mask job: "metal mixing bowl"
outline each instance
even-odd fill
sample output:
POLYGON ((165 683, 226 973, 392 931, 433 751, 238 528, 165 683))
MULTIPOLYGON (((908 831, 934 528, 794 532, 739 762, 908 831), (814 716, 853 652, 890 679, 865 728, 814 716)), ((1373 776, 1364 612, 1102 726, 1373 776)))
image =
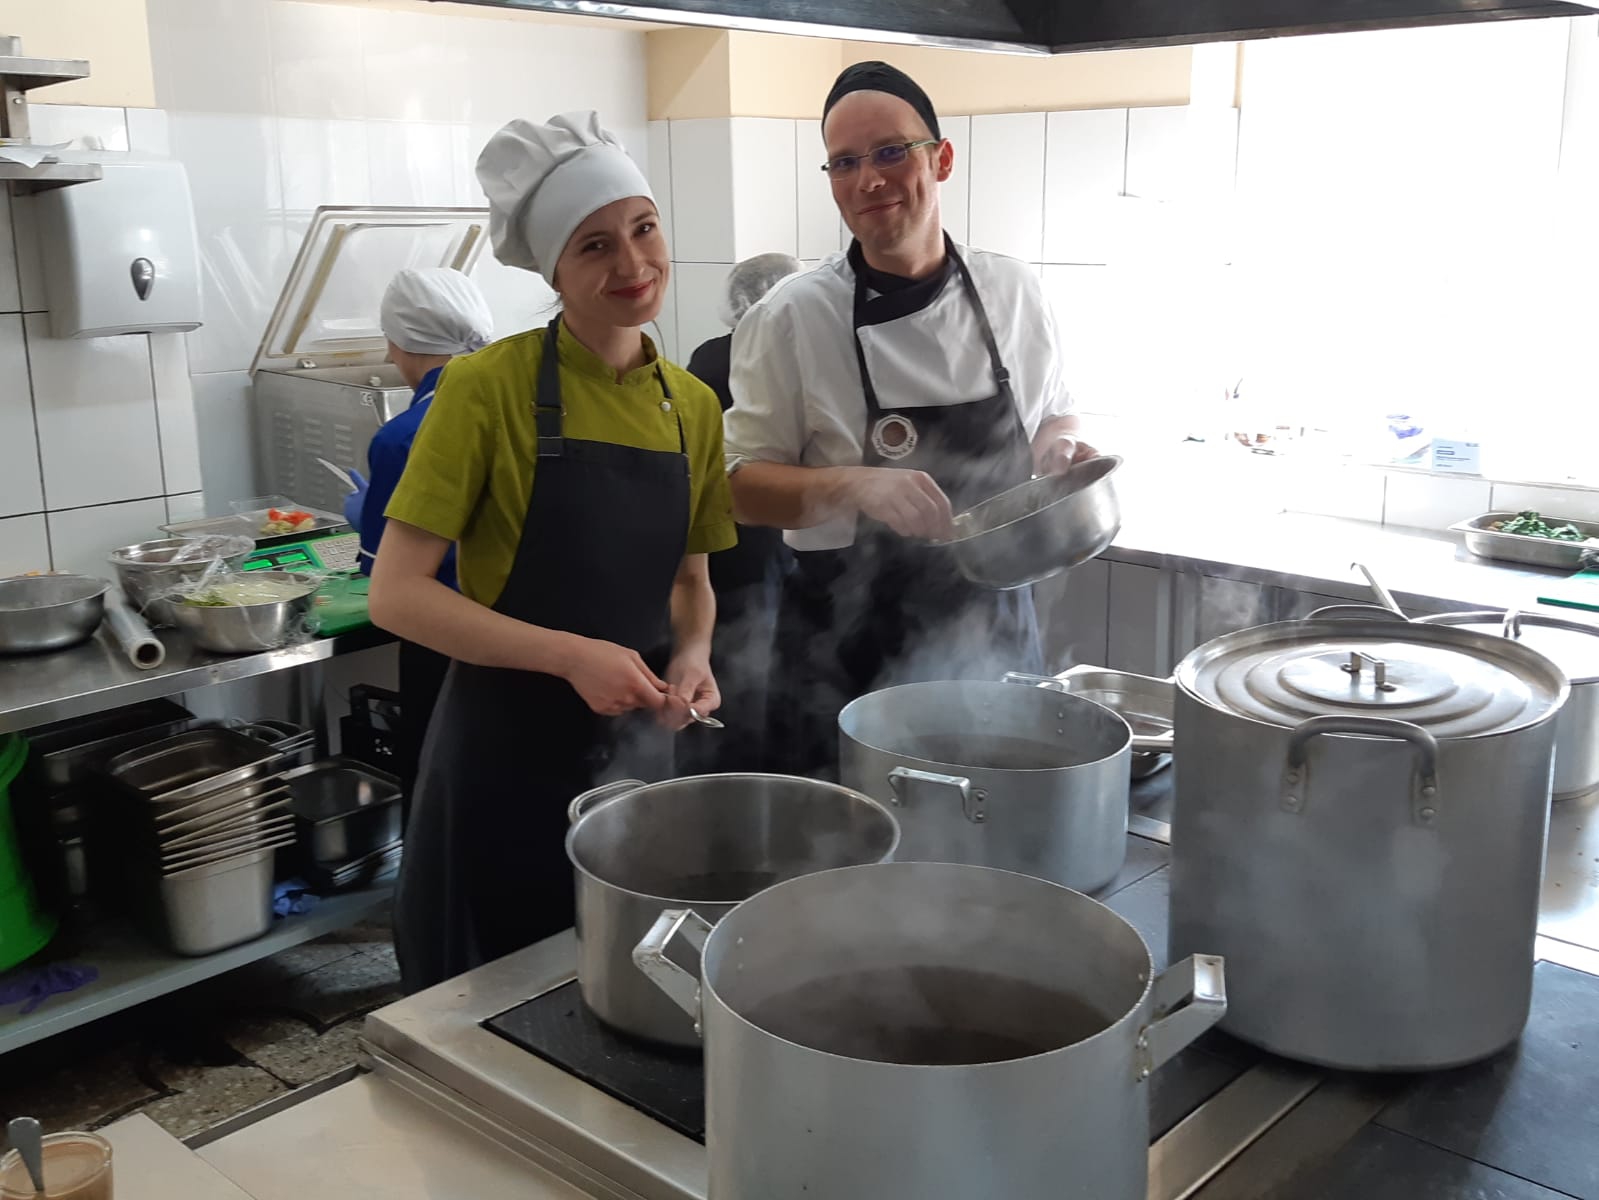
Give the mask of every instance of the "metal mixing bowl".
POLYGON ((208 536, 199 538, 169 538, 143 542, 116 550, 109 557, 122 588, 132 606, 152 624, 172 625, 174 604, 162 597, 176 585, 197 581, 215 563, 220 562, 235 571, 255 548, 254 539, 240 536, 208 536))
POLYGON ((1110 478, 1123 461, 1119 456, 1105 455, 1076 464, 1066 474, 1037 477, 959 514, 955 520, 956 536, 947 542, 961 575, 974 583, 1000 591, 1034 584, 1095 557, 1109 547, 1121 527, 1121 512, 1110 478))
POLYGON ((306 590, 303 595, 287 600, 241 605, 210 606, 176 602, 171 607, 175 625, 192 638, 198 648, 215 653, 249 653, 276 649, 286 644, 313 603, 316 580, 290 571, 250 572, 251 580, 284 580, 303 584, 306 590))
POLYGON ((0 580, 0 654, 38 653, 64 649, 79 644, 92 636, 103 618, 105 595, 109 586, 104 580, 80 575, 39 575, 0 580))

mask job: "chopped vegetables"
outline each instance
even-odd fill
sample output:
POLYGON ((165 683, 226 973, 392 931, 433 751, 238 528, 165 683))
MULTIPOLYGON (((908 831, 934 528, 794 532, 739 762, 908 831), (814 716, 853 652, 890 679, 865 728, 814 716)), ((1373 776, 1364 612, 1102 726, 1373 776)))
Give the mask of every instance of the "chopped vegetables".
POLYGON ((1490 527, 1497 532, 1557 540, 1581 542, 1586 540, 1586 535, 1573 524, 1550 525, 1535 511, 1527 510, 1508 520, 1495 522, 1490 527))
POLYGON ((315 527, 318 519, 313 515, 298 509, 290 510, 272 508, 267 511, 267 519, 260 528, 260 536, 273 536, 308 531, 315 527))
POLYGON ((299 598, 316 589, 313 583, 245 576, 241 578, 222 580, 184 598, 187 605, 200 607, 226 607, 278 603, 299 598))

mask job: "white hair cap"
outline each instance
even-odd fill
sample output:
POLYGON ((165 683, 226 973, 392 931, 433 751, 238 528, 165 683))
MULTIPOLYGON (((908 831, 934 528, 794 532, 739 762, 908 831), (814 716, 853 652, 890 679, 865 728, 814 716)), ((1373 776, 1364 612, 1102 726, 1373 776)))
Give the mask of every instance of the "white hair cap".
POLYGON ((600 126, 596 112, 562 113, 543 125, 515 119, 491 136, 477 160, 476 173, 490 204, 490 231, 495 256, 504 264, 537 272, 552 282, 557 261, 573 233, 586 218, 607 205, 634 196, 655 200, 644 174, 615 137, 600 126))
POLYGON ((441 268, 405 269, 396 274, 383 295, 380 311, 380 326, 385 337, 402 350, 421 355, 454 355, 471 352, 488 344, 493 334, 492 318, 486 299, 474 283, 458 270, 441 268))
POLYGON ((745 259, 734 267, 729 275, 719 313, 721 320, 730 328, 736 328, 745 313, 767 294, 782 279, 805 269, 801 261, 786 253, 772 252, 745 259))

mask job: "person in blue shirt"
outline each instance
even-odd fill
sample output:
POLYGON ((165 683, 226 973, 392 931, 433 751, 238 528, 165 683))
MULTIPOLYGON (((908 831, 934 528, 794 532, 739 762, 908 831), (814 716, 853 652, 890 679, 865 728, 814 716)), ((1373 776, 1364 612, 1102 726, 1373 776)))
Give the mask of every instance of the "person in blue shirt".
MULTIPOLYGON (((492 339, 492 317, 484 296, 466 275, 449 268, 402 269, 387 287, 380 308, 380 326, 388 344, 389 357, 414 393, 410 407, 380 427, 368 448, 369 479, 356 475, 357 490, 345 499, 345 515, 361 537, 361 571, 368 574, 382 537, 387 505, 405 469, 413 442, 429 409, 438 382, 450 358, 482 348, 492 339)), ((407 812, 414 787, 422 744, 450 660, 418 644, 402 640, 399 649, 399 677, 403 728, 398 731, 397 767, 407 812)), ((456 552, 452 546, 439 569, 438 580, 456 589, 456 552)))

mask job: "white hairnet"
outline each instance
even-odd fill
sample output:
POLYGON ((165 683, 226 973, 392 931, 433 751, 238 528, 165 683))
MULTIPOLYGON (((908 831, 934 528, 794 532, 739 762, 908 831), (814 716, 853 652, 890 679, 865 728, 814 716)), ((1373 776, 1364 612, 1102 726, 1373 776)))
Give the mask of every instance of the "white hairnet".
POLYGON ((395 276, 384 293, 380 310, 380 326, 385 337, 405 352, 427 355, 454 355, 471 352, 488 344, 493 335, 492 317, 486 300, 475 284, 461 272, 448 268, 403 269, 395 276))
POLYGON ((570 236, 586 218, 607 205, 633 196, 655 199, 642 172, 616 138, 601 127, 594 111, 558 115, 543 125, 514 119, 492 136, 477 159, 476 174, 490 203, 490 231, 495 255, 503 264, 534 271, 552 280, 556 264, 570 236))
POLYGON ((730 271, 719 312, 720 319, 730 328, 735 328, 745 313, 781 280, 804 269, 803 264, 791 255, 773 252, 754 256, 739 263, 730 271))

